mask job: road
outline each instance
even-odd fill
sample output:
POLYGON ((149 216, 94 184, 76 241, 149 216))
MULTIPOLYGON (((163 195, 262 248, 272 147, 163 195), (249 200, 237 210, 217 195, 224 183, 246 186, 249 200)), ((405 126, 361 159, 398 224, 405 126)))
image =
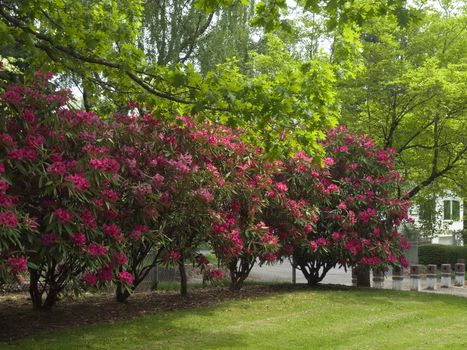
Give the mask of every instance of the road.
MULTIPOLYGON (((281 282, 292 282, 292 266, 288 260, 281 264, 269 265, 263 265, 261 268, 257 265, 254 266, 250 274, 249 278, 262 281, 281 282)), ((351 285, 351 273, 349 269, 346 273, 344 268, 334 268, 328 272, 322 283, 333 284, 351 285)), ((302 275, 301 271, 297 270, 297 283, 306 283, 306 279, 302 275)))

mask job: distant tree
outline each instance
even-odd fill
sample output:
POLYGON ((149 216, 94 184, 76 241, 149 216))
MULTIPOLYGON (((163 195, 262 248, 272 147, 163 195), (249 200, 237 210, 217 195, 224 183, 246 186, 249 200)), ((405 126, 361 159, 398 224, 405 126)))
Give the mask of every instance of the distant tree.
MULTIPOLYGON (((359 55, 357 33, 364 20, 399 8, 400 0, 388 5, 386 1, 379 0, 369 4, 359 0, 345 2, 298 2, 299 7, 323 17, 327 28, 334 36, 332 64, 324 57, 298 59, 292 54, 279 56, 279 52, 268 52, 269 60, 274 63, 276 69, 268 70, 258 66, 258 60, 246 70, 241 69, 250 59, 244 59, 248 46, 248 22, 251 15, 251 3, 232 1, 215 2, 211 0, 181 2, 69 0, 63 1, 15 1, 1 0, 0 5, 0 34, 11 55, 15 46, 25 50, 21 57, 28 75, 40 67, 58 73, 67 84, 78 86, 82 92, 84 108, 105 114, 124 108, 127 100, 138 100, 154 106, 165 115, 192 114, 251 130, 250 141, 257 143, 276 154, 289 152, 288 147, 319 147, 320 131, 335 124, 336 98, 336 81, 359 55), (215 67, 217 62, 233 54, 238 58, 215 67), (286 141, 280 135, 287 135, 286 141)), ((278 28, 285 30, 291 25, 285 17, 288 5, 282 0, 257 3, 252 24, 269 32, 278 28)), ((276 51, 285 49, 275 44, 271 47, 276 51)))
POLYGON ((339 90, 342 101, 342 120, 352 130, 369 134, 384 148, 394 148, 397 153, 397 166, 407 180, 403 188, 411 199, 423 190, 449 187, 465 194, 465 177, 467 153, 466 137, 467 119, 467 86, 466 53, 467 47, 467 25, 464 7, 455 2, 443 2, 443 7, 436 10, 432 8, 412 9, 405 25, 401 26, 397 17, 391 14, 369 20, 362 28, 363 59, 364 69, 356 78, 345 81, 339 90))

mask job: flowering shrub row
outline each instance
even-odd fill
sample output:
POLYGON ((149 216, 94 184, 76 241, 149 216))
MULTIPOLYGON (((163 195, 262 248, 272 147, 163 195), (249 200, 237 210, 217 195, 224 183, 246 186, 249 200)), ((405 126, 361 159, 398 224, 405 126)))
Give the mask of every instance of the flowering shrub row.
POLYGON ((398 173, 393 170, 393 152, 377 149, 371 139, 364 135, 351 135, 344 126, 328 131, 324 147, 328 156, 324 161, 324 167, 318 167, 305 153, 300 153, 286 163, 286 170, 282 175, 282 181, 288 184, 288 200, 286 207, 290 211, 283 216, 271 215, 279 231, 285 256, 291 256, 293 264, 302 271, 309 284, 320 282, 331 268, 337 265, 345 266, 368 265, 375 269, 384 269, 390 264, 398 264, 408 266, 402 252, 409 247, 405 239, 396 230, 402 220, 407 220, 408 201, 394 197, 399 191, 402 179, 398 173))
POLYGON ((38 74, 37 79, 28 86, 11 86, 2 95, 0 125, 0 279, 22 276, 28 269, 31 296, 35 308, 51 308, 64 288, 95 288, 111 283, 115 283, 117 300, 124 301, 157 263, 178 265, 181 275, 181 293, 186 294, 185 261, 193 261, 204 272, 207 280, 222 279, 221 272, 209 266, 206 258, 198 253, 200 244, 210 243, 219 261, 229 269, 232 289, 240 289, 255 263, 269 263, 288 258, 302 271, 310 284, 320 281, 328 270, 337 264, 348 266, 364 264, 382 268, 388 264, 407 264, 401 253, 407 246, 396 230, 397 225, 406 218, 407 202, 394 198, 401 180, 393 169, 393 153, 377 149, 367 136, 350 135, 344 127, 330 131, 324 144, 328 157, 321 166, 303 152, 282 160, 268 161, 260 150, 242 142, 241 131, 209 123, 196 123, 189 117, 179 117, 174 123, 153 117, 132 104, 128 114, 119 114, 103 119, 93 113, 69 108, 69 92, 54 90, 48 74, 38 74))

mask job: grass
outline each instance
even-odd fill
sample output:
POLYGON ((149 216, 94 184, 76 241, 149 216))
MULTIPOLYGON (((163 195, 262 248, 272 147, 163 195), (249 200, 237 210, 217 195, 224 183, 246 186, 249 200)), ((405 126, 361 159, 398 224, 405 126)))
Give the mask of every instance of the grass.
POLYGON ((110 325, 89 326, 36 336, 13 344, 0 343, 0 349, 113 349, 324 349, 467 349, 467 298, 422 293, 389 291, 365 289, 361 290, 306 290, 275 292, 265 296, 227 302, 209 307, 160 313, 110 325))

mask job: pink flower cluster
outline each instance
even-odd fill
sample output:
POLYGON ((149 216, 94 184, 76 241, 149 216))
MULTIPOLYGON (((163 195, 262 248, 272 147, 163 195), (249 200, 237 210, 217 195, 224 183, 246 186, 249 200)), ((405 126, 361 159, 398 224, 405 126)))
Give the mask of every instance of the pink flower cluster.
POLYGON ((11 270, 12 274, 16 274, 21 272, 25 272, 27 269, 27 261, 26 257, 22 256, 18 257, 11 257, 7 259, 7 263, 11 270))
POLYGON ((103 227, 103 231, 110 237, 116 239, 120 237, 121 236, 121 232, 118 226, 114 223, 112 224, 104 224, 103 227))
POLYGON ((170 250, 168 256, 169 260, 174 263, 178 262, 181 258, 182 256, 181 252, 176 250, 170 250))
POLYGON ((145 225, 136 225, 132 232, 131 231, 130 238, 134 241, 138 241, 143 235, 149 231, 148 227, 145 225))
POLYGON ((75 190, 79 192, 83 192, 87 190, 89 186, 89 184, 88 180, 84 177, 78 174, 74 174, 76 175, 69 175, 65 177, 65 180, 73 184, 75 190))
POLYGON ((214 199, 214 197, 210 191, 206 188, 199 188, 199 189, 195 191, 196 195, 200 198, 207 203, 212 202, 214 199))
POLYGON ((85 283, 91 286, 96 286, 97 284, 98 279, 96 274, 90 273, 84 273, 82 277, 81 278, 85 283))
POLYGON ((278 190, 282 192, 286 192, 288 189, 287 185, 285 183, 281 182, 276 182, 276 184, 275 185, 278 190))
POLYGON ((98 271, 98 274, 101 281, 105 283, 105 282, 109 282, 112 281, 113 277, 113 267, 110 265, 104 265, 106 266, 101 266, 98 271))
POLYGON ((209 264, 209 260, 203 255, 201 254, 197 256, 196 259, 198 263, 198 264, 203 265, 207 265, 209 264))
MULTIPOLYGON (((1 179, 0 180, 0 193, 5 193, 10 187, 10 185, 5 181, 1 179)), ((2 165, 3 167, 3 164, 2 165)))
POLYGON ((127 285, 132 285, 133 283, 134 278, 132 274, 128 272, 124 271, 120 272, 118 277, 120 282, 121 282, 127 285))
POLYGON ((91 242, 88 247, 88 251, 91 256, 94 257, 104 256, 108 254, 108 248, 98 243, 92 242, 91 242))
POLYGON ((16 228, 18 225, 18 219, 16 214, 12 212, 0 212, 0 226, 5 226, 9 228, 16 228))
POLYGON ((71 237, 71 241, 73 245, 78 246, 84 246, 86 243, 86 235, 83 233, 79 232, 75 232, 71 237))
POLYGON ((222 271, 217 269, 215 270, 210 271, 210 278, 213 279, 220 280, 218 281, 222 280, 223 276, 222 271))
POLYGON ((124 252, 116 252, 113 257, 113 261, 116 265, 121 266, 126 264, 127 262, 127 257, 124 252))
POLYGON ((381 259, 379 257, 375 256, 376 257, 361 257, 363 258, 359 261, 363 264, 368 265, 376 265, 380 263, 381 263, 381 259))
POLYGON ((47 171, 52 174, 63 176, 67 173, 67 168, 65 162, 61 161, 56 161, 52 163, 47 167, 47 171))
POLYGON ((115 190, 109 189, 107 189, 102 191, 102 195, 108 202, 113 203, 117 202, 119 200, 120 196, 115 190))
POLYGON ((84 226, 88 228, 93 229, 97 228, 96 218, 94 216, 91 211, 86 209, 81 212, 80 218, 84 226))
POLYGON ((73 218, 71 214, 67 210, 62 208, 59 208, 54 211, 54 215, 58 222, 62 224, 68 223, 68 222, 72 221, 73 218))
POLYGON ((359 216, 363 223, 367 224, 371 218, 373 218, 377 216, 377 211, 373 208, 369 208, 365 210, 361 212, 360 212, 359 216))
POLYGON ((91 159, 89 162, 90 167, 96 170, 110 173, 114 174, 119 172, 120 167, 119 163, 116 160, 106 157, 102 159, 91 159))

